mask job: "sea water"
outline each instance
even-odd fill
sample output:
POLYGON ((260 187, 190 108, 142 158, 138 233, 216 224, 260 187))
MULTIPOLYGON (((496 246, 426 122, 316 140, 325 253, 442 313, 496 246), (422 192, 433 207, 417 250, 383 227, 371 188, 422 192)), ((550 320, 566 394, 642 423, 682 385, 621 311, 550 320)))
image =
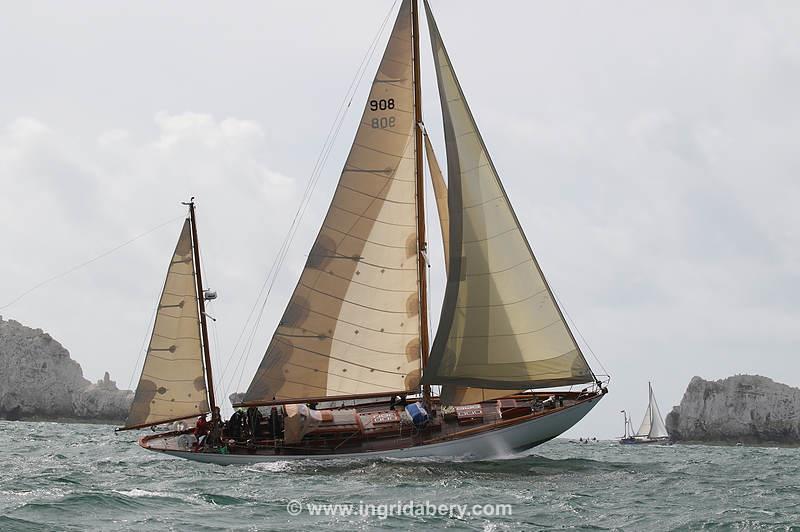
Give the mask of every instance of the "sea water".
POLYGON ((175 459, 141 449, 135 444, 136 432, 114 433, 110 426, 0 422, 0 530, 329 530, 524 530, 581 529, 670 530, 800 530, 800 448, 681 445, 622 446, 614 442, 573 443, 562 438, 533 449, 526 456, 475 462, 456 460, 319 460, 285 461, 248 466, 218 466, 175 459))

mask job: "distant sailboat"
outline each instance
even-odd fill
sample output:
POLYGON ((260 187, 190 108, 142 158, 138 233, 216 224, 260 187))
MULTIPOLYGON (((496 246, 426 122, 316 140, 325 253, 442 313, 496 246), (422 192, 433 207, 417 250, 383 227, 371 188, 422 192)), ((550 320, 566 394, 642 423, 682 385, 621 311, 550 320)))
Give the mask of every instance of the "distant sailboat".
MULTIPOLYGON (((142 437, 141 447, 184 458, 217 463, 248 463, 288 458, 462 456, 479 458, 528 449, 560 435, 587 414, 608 391, 588 364, 560 310, 519 223, 474 120, 427 2, 426 9, 444 122, 448 180, 446 184, 423 126, 421 97, 418 0, 403 0, 333 198, 295 289, 249 387, 237 407, 248 408, 248 419, 256 419, 263 408, 264 421, 251 423, 246 436, 223 437, 222 445, 189 446, 190 435, 184 429, 142 437), (438 330, 431 347, 428 333, 427 258, 424 195, 424 156, 426 152, 445 244, 447 282, 438 330), (431 385, 442 386, 438 397, 431 393, 431 385), (583 385, 579 392, 564 388, 583 385)), ((167 279, 180 267, 185 280, 179 291, 166 290, 142 376, 126 428, 137 428, 214 410, 193 205, 167 279)))
POLYGON ((634 434, 630 422, 630 418, 622 411, 625 416, 625 435, 620 439, 620 443, 625 444, 658 443, 666 443, 670 441, 670 437, 658 408, 651 384, 648 382, 649 396, 648 407, 638 431, 634 434))

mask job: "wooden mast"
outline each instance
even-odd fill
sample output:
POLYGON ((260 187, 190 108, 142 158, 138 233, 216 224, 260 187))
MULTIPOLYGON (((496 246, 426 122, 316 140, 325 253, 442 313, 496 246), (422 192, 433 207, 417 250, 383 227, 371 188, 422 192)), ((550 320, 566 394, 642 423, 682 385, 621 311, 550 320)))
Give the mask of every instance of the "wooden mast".
POLYGON ((189 202, 190 220, 195 268, 195 276, 197 287, 198 301, 203 349, 205 374, 209 405, 212 415, 216 407, 212 373, 207 324, 205 309, 205 294, 203 288, 200 257, 195 212, 194 196, 189 202))
MULTIPOLYGON (((427 282, 427 249, 425 219, 424 185, 423 140, 423 124, 422 113, 419 21, 418 0, 411 0, 412 17, 414 101, 415 131, 415 162, 417 210, 418 259, 420 309, 420 335, 421 365, 423 373, 428 362, 429 344, 427 282)), ((430 406, 430 385, 424 384, 422 389, 425 406, 430 406)))

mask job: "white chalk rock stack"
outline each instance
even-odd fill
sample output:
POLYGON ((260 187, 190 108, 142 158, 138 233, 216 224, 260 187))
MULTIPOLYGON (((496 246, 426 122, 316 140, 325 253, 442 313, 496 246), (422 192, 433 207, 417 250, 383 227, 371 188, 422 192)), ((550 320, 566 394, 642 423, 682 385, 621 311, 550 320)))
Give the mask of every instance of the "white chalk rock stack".
POLYGON ((758 375, 739 375, 716 381, 707 381, 699 377, 693 377, 679 405, 675 407, 666 418, 667 428, 674 439, 688 441, 762 443, 772 442, 790 444, 800 444, 800 390, 758 375))
POLYGON ((92 384, 84 378, 79 364, 70 358, 69 352, 48 334, 40 329, 27 327, 14 320, 4 320, 0 315, 0 419, 80 421, 117 423, 123 421, 133 396, 132 392, 118 389, 107 373, 102 381, 92 384))

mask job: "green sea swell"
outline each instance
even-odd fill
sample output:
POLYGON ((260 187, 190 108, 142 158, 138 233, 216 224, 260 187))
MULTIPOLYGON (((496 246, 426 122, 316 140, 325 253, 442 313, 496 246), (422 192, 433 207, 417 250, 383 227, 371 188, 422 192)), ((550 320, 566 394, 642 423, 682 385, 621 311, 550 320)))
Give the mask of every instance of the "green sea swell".
POLYGON ((784 448, 686 445, 660 446, 621 446, 614 442, 579 444, 559 439, 532 450, 527 456, 480 462, 428 460, 354 460, 279 462, 249 466, 218 466, 173 459, 141 450, 135 443, 136 433, 115 434, 109 426, 0 422, 0 530, 338 530, 565 530, 800 530, 800 449, 784 448), (304 504, 400 504, 471 505, 510 504, 511 514, 497 517, 441 515, 331 515, 311 516, 306 510, 294 517, 287 512, 287 504, 294 499, 304 504))

